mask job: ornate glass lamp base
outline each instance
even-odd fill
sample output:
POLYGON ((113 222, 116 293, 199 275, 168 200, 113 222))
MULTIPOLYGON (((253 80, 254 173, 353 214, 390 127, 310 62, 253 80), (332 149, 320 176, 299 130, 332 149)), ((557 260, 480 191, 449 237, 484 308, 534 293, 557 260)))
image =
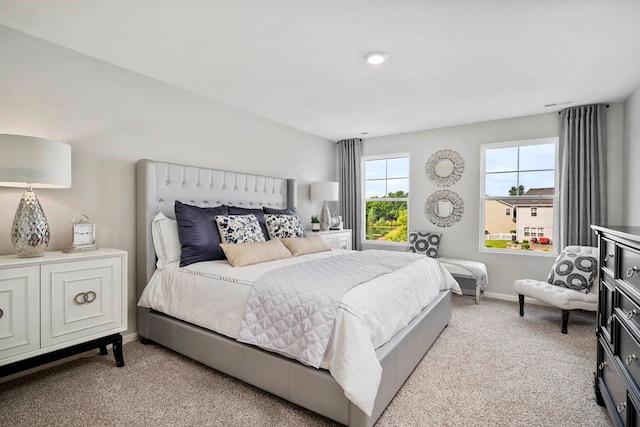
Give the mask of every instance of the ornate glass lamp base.
POLYGON ((329 230, 331 221, 331 217, 329 209, 325 200, 321 212, 320 226, 322 231, 326 231, 329 230))
POLYGON ((22 197, 15 215, 11 232, 11 239, 13 247, 18 257, 38 257, 43 256, 48 246, 50 238, 49 226, 41 206, 34 192, 29 189, 23 193, 22 197))

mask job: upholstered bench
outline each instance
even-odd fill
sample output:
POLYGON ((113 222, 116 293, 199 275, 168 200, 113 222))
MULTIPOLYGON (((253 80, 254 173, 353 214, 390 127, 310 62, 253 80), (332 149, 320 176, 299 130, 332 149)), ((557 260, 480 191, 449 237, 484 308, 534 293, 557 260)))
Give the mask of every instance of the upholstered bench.
POLYGON ((437 259, 458 282, 464 295, 475 295, 475 301, 477 305, 484 295, 488 282, 488 276, 486 267, 484 263, 468 260, 443 257, 437 259))
POLYGON ((409 231, 409 252, 418 253, 437 259, 458 282, 464 295, 475 295, 476 305, 481 300, 488 283, 488 276, 485 264, 479 262, 461 259, 439 257, 437 252, 441 237, 441 233, 418 231, 409 231))

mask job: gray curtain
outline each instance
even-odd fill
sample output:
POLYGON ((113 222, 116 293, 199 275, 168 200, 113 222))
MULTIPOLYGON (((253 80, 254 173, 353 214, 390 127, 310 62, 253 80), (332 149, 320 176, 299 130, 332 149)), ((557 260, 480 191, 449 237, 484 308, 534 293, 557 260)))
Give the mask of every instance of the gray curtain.
POLYGON ((607 157, 606 153, 607 137, 606 105, 589 105, 565 109, 560 112, 559 135, 559 174, 560 178, 559 189, 559 228, 560 248, 571 245, 597 246, 597 240, 590 227, 592 224, 607 225, 607 157))
POLYGON ((347 139, 338 142, 338 157, 340 189, 340 211, 343 218, 343 223, 345 228, 352 229, 352 249, 361 250, 362 231, 361 208, 361 169, 362 139, 347 139))

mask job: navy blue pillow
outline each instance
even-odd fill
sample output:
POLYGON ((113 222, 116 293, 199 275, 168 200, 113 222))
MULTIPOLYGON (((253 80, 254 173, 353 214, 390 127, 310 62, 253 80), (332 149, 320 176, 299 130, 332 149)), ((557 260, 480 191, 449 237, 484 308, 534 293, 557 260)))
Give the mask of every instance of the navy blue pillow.
POLYGON ((244 208, 233 206, 226 206, 228 209, 228 215, 247 215, 252 214, 256 216, 260 225, 262 232, 264 236, 265 240, 269 240, 269 235, 265 220, 264 213, 262 209, 254 209, 244 208))
POLYGON ((205 261, 226 259, 224 254, 220 246, 221 241, 218 229, 216 224, 215 217, 219 215, 228 215, 227 206, 211 207, 204 208, 182 203, 176 200, 174 208, 178 227, 178 232, 181 245, 181 259, 180 266, 183 267, 193 263, 205 261))
POLYGON ((296 209, 297 208, 276 209, 275 208, 263 207, 263 210, 265 214, 287 215, 299 216, 298 215, 296 209))

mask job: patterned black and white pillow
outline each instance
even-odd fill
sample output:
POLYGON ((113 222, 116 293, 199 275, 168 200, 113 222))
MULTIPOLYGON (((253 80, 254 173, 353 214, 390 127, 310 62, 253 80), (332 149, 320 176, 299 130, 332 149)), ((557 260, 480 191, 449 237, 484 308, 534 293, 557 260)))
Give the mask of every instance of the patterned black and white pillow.
POLYGON ((230 244, 240 243, 257 242, 266 241, 256 216, 252 214, 249 215, 220 215, 215 218, 220 235, 222 243, 232 243, 230 244))
POLYGON ((597 275, 598 265, 597 257, 582 254, 567 248, 560 253, 555 262, 547 278, 548 283, 578 291, 589 293, 592 286, 597 275))
POLYGON ((436 258, 438 257, 437 251, 441 240, 441 233, 425 232, 417 232, 413 231, 409 233, 409 251, 415 253, 423 254, 429 257, 436 258))
POLYGON ((269 234, 271 239, 277 238, 280 239, 285 238, 300 237, 304 237, 304 230, 300 218, 295 215, 265 214, 265 220, 269 234))

